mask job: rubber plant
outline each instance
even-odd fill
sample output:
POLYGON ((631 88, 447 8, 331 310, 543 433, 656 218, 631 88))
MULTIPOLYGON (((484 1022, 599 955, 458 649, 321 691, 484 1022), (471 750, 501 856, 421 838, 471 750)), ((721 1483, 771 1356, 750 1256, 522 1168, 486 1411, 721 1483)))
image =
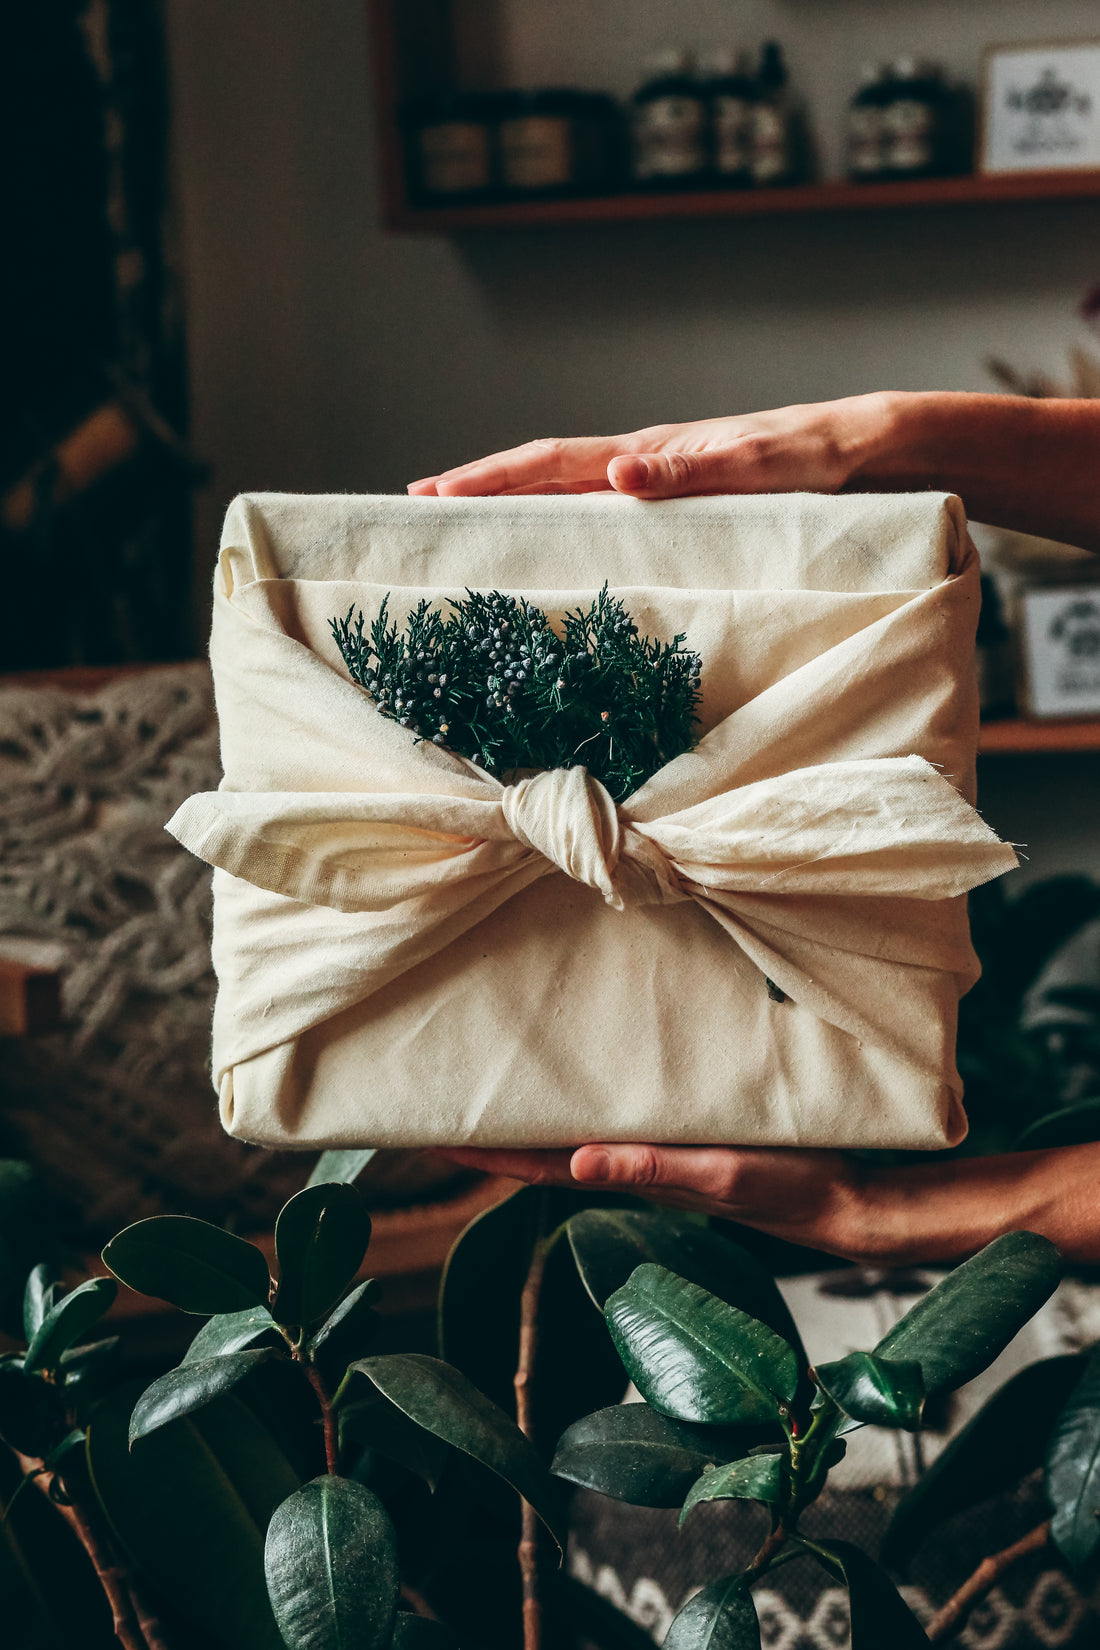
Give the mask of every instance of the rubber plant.
POLYGON ((392 1512, 370 1481, 382 1460, 437 1485, 454 1455, 519 1492, 561 1545, 560 1488, 516 1423, 450 1364, 418 1353, 371 1354, 376 1284, 358 1278, 370 1239, 370 1218, 352 1180, 371 1153, 326 1154, 307 1187, 284 1206, 275 1228, 276 1277, 259 1247, 203 1221, 173 1215, 143 1220, 119 1233, 102 1252, 112 1277, 90 1279, 63 1291, 45 1263, 33 1267, 25 1287, 25 1347, 0 1361, 0 1436, 17 1458, 21 1479, 4 1512, 18 1520, 26 1485, 44 1490, 89 1554, 111 1607, 115 1637, 128 1650, 217 1643, 239 1650, 389 1650, 444 1650, 458 1641, 405 1580, 392 1512), (88 1338, 117 1295, 117 1280, 204 1320, 180 1364, 147 1386, 113 1381, 107 1373, 117 1341, 88 1338))
POLYGON ((760 1634, 751 1588, 780 1565, 804 1559, 816 1562, 849 1590, 853 1650, 914 1646, 946 1640, 963 1627, 970 1608, 1009 1565, 1050 1540, 1073 1572, 1088 1575, 1100 1551, 1100 1355, 1038 1363, 996 1394, 899 1506, 885 1547, 888 1561, 904 1562, 924 1536, 949 1515, 1013 1483, 1044 1460, 1052 1517, 1004 1553, 992 1555, 926 1627, 917 1619, 884 1569, 847 1540, 808 1540, 798 1523, 845 1452, 847 1435, 866 1424, 917 1431, 927 1399, 952 1391, 984 1370, 1054 1290, 1063 1270, 1058 1250, 1042 1237, 1022 1231, 1001 1237, 943 1278, 876 1346, 812 1368, 775 1283, 751 1256, 717 1232, 701 1230, 691 1218, 640 1211, 588 1210, 569 1220, 568 1233, 581 1277, 643 1402, 605 1408, 570 1425, 559 1442, 553 1471, 572 1482, 637 1505, 681 1508, 681 1524, 705 1501, 734 1500, 760 1503, 768 1519, 758 1551, 746 1570, 718 1578, 691 1598, 675 1618, 663 1643, 667 1650, 759 1650, 760 1634))

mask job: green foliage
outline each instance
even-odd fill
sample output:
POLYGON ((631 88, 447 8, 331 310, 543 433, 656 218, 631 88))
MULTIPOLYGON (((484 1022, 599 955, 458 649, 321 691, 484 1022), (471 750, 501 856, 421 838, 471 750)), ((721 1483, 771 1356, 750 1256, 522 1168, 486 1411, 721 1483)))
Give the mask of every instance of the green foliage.
POLYGON ((654 1408, 683 1421, 722 1424, 776 1421, 794 1400, 799 1385, 799 1363, 793 1348, 763 1324, 658 1265, 648 1263, 635 1269, 629 1280, 606 1301, 604 1315, 628 1373, 642 1395, 654 1408))
POLYGON ((692 1597, 673 1620, 665 1637, 663 1650, 760 1650, 760 1633, 756 1612, 742 1576, 737 1574, 703 1588, 692 1597))
POLYGON ((1016 1149, 1023 1151, 1055 1148, 1095 1142, 1100 1138, 1100 1099, 1089 1099, 1068 1107, 1064 1107, 1037 1119, 1023 1130, 1016 1141, 1016 1149))
POLYGON ((365 1376, 387 1399, 420 1427, 467 1455, 507 1482, 530 1503, 564 1551, 565 1538, 555 1486, 533 1445, 506 1414, 452 1366, 420 1354, 397 1354, 362 1359, 349 1366, 347 1391, 355 1374, 365 1376))
POLYGON ((733 1427, 695 1426, 666 1416, 644 1403, 616 1404, 576 1421, 560 1438, 551 1470, 558 1476, 626 1503, 650 1507, 680 1507, 694 1482, 707 1468, 740 1458, 755 1444, 778 1432, 768 1427, 733 1427))
MULTIPOLYGON (((117 1295, 117 1286, 113 1279, 95 1278, 84 1282, 50 1306, 32 1336, 24 1357, 24 1373, 56 1370, 62 1356, 109 1310, 117 1295)), ((44 1306, 52 1294, 50 1290, 50 1296, 44 1295, 41 1302, 44 1306)))
POLYGON ((892 1650, 917 1650, 929 1642, 926 1634, 885 1572, 857 1547, 845 1541, 832 1540, 804 1544, 825 1567, 840 1578, 848 1589, 851 1614, 851 1650, 882 1650, 885 1645, 892 1650))
POLYGON ((22 1322, 25 1341, 31 1342, 56 1300, 59 1286, 54 1279, 53 1268, 43 1261, 34 1267, 28 1276, 24 1292, 22 1322))
POLYGON ((307 1325, 318 1321, 337 1303, 363 1261, 370 1238, 371 1222, 361 1198, 352 1185, 341 1182, 309 1186, 290 1200, 280 1212, 275 1231, 279 1279, 271 1314, 282 1324, 307 1325))
MULTIPOLYGON (((924 1645, 928 1638, 886 1573, 855 1547, 841 1541, 808 1541, 797 1532, 802 1512, 817 1498, 845 1448, 841 1433, 863 1423, 919 1429, 927 1389, 944 1392, 981 1372, 1049 1295, 1062 1271, 1055 1246, 1031 1234, 1009 1234, 955 1270, 920 1301, 878 1346, 805 1371, 791 1340, 734 1303, 753 1299, 778 1322, 769 1291, 735 1244, 719 1249, 659 1216, 584 1214, 570 1223, 574 1249, 591 1297, 602 1308, 627 1371, 649 1405, 596 1413, 573 1425, 562 1439, 553 1470, 573 1482, 646 1505, 682 1504, 681 1521, 703 1501, 734 1498, 754 1501, 767 1511, 771 1532, 749 1569, 703 1589, 678 1614, 665 1641, 666 1647, 758 1646, 758 1628, 749 1589, 776 1564, 812 1556, 846 1584, 851 1604, 853 1650, 924 1645), (655 1263, 655 1255, 671 1257, 677 1245, 713 1290, 655 1263), (752 1443, 728 1423, 751 1420, 771 1425, 771 1442, 752 1443), (618 1282, 622 1268, 644 1256, 625 1282, 618 1282)), ((1071 1563, 1089 1564, 1100 1543, 1100 1394, 1084 1380, 1056 1425, 1048 1407, 1045 1431, 1054 1426, 1047 1480, 1071 1563)), ((1004 1417, 1014 1415, 1019 1400, 1011 1396, 975 1422, 945 1456, 924 1508, 913 1500, 894 1534, 895 1551, 908 1551, 927 1527, 927 1514, 960 1504, 986 1449, 996 1448, 1004 1417)), ((1004 1454, 1025 1471, 1045 1439, 1033 1422, 1004 1454)), ((1066 1396, 1065 1371, 1034 1384, 1056 1402, 1066 1396)))
POLYGON ((361 1148, 357 1149, 335 1149, 321 1153, 307 1183, 308 1187, 335 1182, 353 1183, 376 1154, 377 1148, 361 1148))
POLYGON ((566 1238, 579 1211, 592 1203, 622 1205, 625 1200, 614 1194, 586 1194, 563 1189, 526 1187, 474 1219, 455 1243, 446 1263, 439 1299, 439 1348, 441 1357, 461 1370, 475 1385, 509 1414, 515 1415, 514 1377, 519 1353, 521 1295, 537 1247, 545 1257, 537 1314, 541 1374, 532 1392, 533 1436, 547 1451, 570 1424, 593 1409, 617 1402, 623 1391, 622 1367, 601 1317, 590 1311, 566 1238))
POLYGON ((847 1416, 856 1421, 913 1431, 919 1430, 925 1401, 925 1390, 920 1363, 901 1362, 857 1350, 838 1361, 818 1365, 813 1373, 816 1382, 847 1416))
POLYGON ((298 1487, 299 1479, 273 1436, 235 1396, 221 1397, 203 1408, 154 1432, 130 1453, 127 1427, 136 1392, 127 1385, 97 1410, 88 1431, 88 1462, 96 1495, 122 1551, 185 1618, 234 1650, 282 1650, 282 1642, 268 1603, 263 1564, 264 1538, 272 1513, 298 1487))
POLYGON ((116 1277, 135 1291, 163 1299, 183 1311, 200 1315, 233 1313, 268 1302, 270 1286, 267 1264, 259 1248, 202 1220, 178 1216, 157 1216, 131 1225, 112 1240, 103 1251, 103 1262, 116 1277))
POLYGON ((1052 1509, 1051 1539, 1074 1572, 1092 1573, 1100 1547, 1100 1349, 1094 1349, 1056 1422, 1050 1440, 1045 1467, 1045 1485, 1052 1509))
POLYGON ((920 1364, 927 1396, 956 1390, 986 1368, 1050 1296, 1063 1273, 1060 1253, 1050 1241, 1029 1232, 1017 1232, 999 1238, 951 1272, 939 1285, 922 1297, 873 1350, 878 1358, 920 1364))
POLYGON ((427 1430, 369 1384, 362 1386, 367 1395, 341 1404, 339 1411, 339 1431, 342 1456, 356 1463, 349 1468, 351 1477, 359 1477, 362 1469, 369 1469, 370 1461, 363 1458, 379 1454, 423 1479, 433 1492, 438 1488, 453 1450, 447 1440, 427 1430))
POLYGON ((803 1365, 806 1361, 798 1331, 772 1276, 747 1250, 688 1215, 650 1209, 590 1208, 572 1217, 567 1228, 576 1264, 591 1299, 602 1311, 610 1295, 624 1285, 638 1266, 649 1263, 660 1265, 763 1323, 794 1348, 803 1365))
POLYGON ((352 678, 370 694, 380 712, 410 729, 418 738, 448 747, 502 779, 518 770, 584 766, 620 803, 669 760, 692 748, 702 665, 697 655, 682 648, 684 634, 665 644, 640 636, 624 605, 605 588, 589 608, 565 615, 559 638, 542 609, 503 594, 469 592, 444 615, 423 599, 409 615, 403 634, 388 619, 388 598, 368 630, 362 613, 331 620, 331 630, 352 678))
POLYGON ((351 1290, 335 1307, 310 1339, 307 1356, 320 1367, 324 1376, 338 1384, 349 1363, 367 1350, 377 1331, 378 1317, 373 1305, 381 1293, 381 1287, 375 1279, 367 1279, 351 1290))
POLYGON ((275 1356, 274 1348, 253 1348, 229 1353, 199 1361, 187 1362, 161 1377, 145 1390, 132 1411, 129 1433, 130 1445, 168 1423, 189 1414, 237 1387, 260 1364, 275 1356))
MULTIPOLYGON (((705 1500, 755 1501, 767 1538, 749 1569, 703 1588, 674 1619, 665 1650, 759 1650, 751 1588, 777 1564, 813 1558, 847 1586, 855 1650, 928 1642, 886 1573, 848 1543, 803 1538, 798 1524, 845 1450, 842 1433, 864 1423, 917 1429, 926 1391, 945 1392, 983 1369, 1055 1286, 1061 1265, 1054 1246, 1026 1232, 1000 1239, 929 1292, 878 1346, 811 1369, 774 1281, 744 1249, 691 1218, 560 1191, 527 1188, 474 1223, 452 1250, 441 1300, 441 1343, 463 1367, 419 1354, 372 1355, 377 1284, 355 1281, 370 1235, 350 1153, 285 1207, 276 1227, 277 1281, 259 1249, 198 1220, 158 1219, 127 1228, 104 1252, 116 1275, 206 1317, 179 1366, 141 1390, 117 1384, 115 1339, 81 1340, 115 1297, 109 1278, 62 1290, 50 1262, 31 1263, 18 1281, 26 1350, 0 1355, 0 1438, 29 1460, 25 1479, 81 1506, 115 1566, 131 1570, 167 1614, 225 1650, 457 1650, 450 1626, 397 1610, 400 1582, 470 1571, 472 1605, 454 1604, 463 1646, 496 1641, 496 1598, 506 1613, 515 1571, 465 1530, 471 1500, 513 1511, 517 1491, 563 1544, 565 1512, 542 1453, 507 1414, 519 1337, 519 1298, 529 1271, 543 1281, 535 1326, 554 1355, 534 1371, 537 1415, 564 1420, 553 1468, 556 1477, 635 1504, 681 1508, 681 1521, 705 1500), (621 1406, 625 1367, 646 1401, 621 1406), (585 1415, 576 1407, 591 1393, 600 1407, 585 1415), (321 1420, 329 1469, 321 1478, 321 1420)), ((1033 1366, 997 1393, 898 1508, 884 1554, 903 1561, 935 1524, 1045 1462, 1055 1544, 1072 1569, 1093 1575, 1100 1541, 1100 1353, 1033 1366)), ((543 1602, 553 1643, 641 1650, 640 1629, 570 1577, 546 1575, 543 1602)), ((22 1569, 23 1508, 47 1498, 11 1493, 0 1453, 0 1497, 8 1517, 0 1547, 0 1607, 22 1569)), ((46 1570, 35 1560, 11 1619, 52 1621, 46 1570)))
POLYGON ((191 1342, 184 1359, 185 1364, 198 1362, 247 1348, 265 1337, 274 1344, 281 1332, 265 1306, 249 1306, 236 1312, 213 1315, 200 1329, 191 1342))
POLYGON ((287 1650, 385 1650, 392 1642, 400 1586, 395 1531, 384 1506, 368 1489, 348 1479, 329 1474, 304 1485, 275 1509, 267 1532, 265 1562, 268 1593, 275 1619, 287 1650))
POLYGON ((1001 1387, 947 1445, 897 1505, 882 1544, 880 1559, 889 1567, 903 1570, 923 1540, 952 1516, 1009 1489, 1042 1464, 1054 1422, 1082 1371, 1081 1355, 1068 1355, 1040 1361, 1021 1370, 1001 1387))
POLYGON ((779 1453, 750 1456, 726 1464, 705 1469, 692 1487, 683 1503, 680 1521, 681 1526, 693 1508, 703 1502, 719 1499, 746 1499, 774 1505, 781 1502, 788 1487, 786 1463, 779 1453))

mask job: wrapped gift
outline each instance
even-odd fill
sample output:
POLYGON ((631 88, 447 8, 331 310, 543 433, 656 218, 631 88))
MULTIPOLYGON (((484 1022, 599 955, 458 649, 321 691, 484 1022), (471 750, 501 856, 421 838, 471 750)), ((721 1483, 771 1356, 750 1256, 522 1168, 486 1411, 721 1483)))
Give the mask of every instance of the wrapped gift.
POLYGON ((978 715, 972 658, 980 595, 977 559, 958 499, 933 493, 908 496, 743 495, 645 503, 610 494, 461 500, 251 495, 230 507, 216 579, 212 655, 225 776, 219 791, 190 798, 168 829, 216 869, 214 1071, 224 1126, 244 1139, 278 1147, 479 1145, 557 1146, 609 1141, 933 1148, 955 1144, 966 1130, 954 1050, 958 998, 977 978, 964 893, 1017 863, 973 808, 978 715), (619 803, 580 766, 499 778, 387 717, 348 674, 330 622, 354 609, 376 618, 386 597, 399 624, 423 597, 442 609, 471 590, 521 595, 557 624, 607 583, 646 635, 667 640, 682 632, 703 661, 699 740, 619 803))

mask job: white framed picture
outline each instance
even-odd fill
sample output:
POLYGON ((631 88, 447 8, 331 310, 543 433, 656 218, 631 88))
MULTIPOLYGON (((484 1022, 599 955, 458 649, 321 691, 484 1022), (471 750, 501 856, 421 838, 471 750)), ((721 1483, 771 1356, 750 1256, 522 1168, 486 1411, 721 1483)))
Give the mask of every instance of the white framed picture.
POLYGON ((1040 588, 1024 591, 1021 600, 1021 637, 1025 682, 1025 699, 1029 713, 1037 717, 1068 717, 1100 714, 1100 584, 1040 588))
POLYGON ((1100 167, 1100 39, 1091 41, 1007 45, 990 48, 985 55, 981 157, 981 170, 988 173, 1100 167))

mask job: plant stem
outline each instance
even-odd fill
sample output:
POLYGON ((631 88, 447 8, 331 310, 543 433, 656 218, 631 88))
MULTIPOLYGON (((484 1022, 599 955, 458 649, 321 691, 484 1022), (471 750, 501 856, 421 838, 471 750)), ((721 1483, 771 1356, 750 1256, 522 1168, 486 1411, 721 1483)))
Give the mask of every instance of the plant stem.
MULTIPOLYGON (((533 1381, 538 1342, 538 1313, 541 1287, 548 1253, 549 1191, 543 1188, 539 1195, 539 1208, 532 1256, 521 1299, 519 1350, 514 1382, 518 1426, 527 1437, 533 1440, 533 1381)), ((539 1550, 539 1521, 534 1509, 525 1499, 522 1503, 521 1538, 518 1551, 523 1593, 523 1650, 542 1650, 542 1622, 538 1564, 539 1550)))
POLYGON ((769 1534, 752 1560, 748 1569, 745 1573, 745 1581, 748 1586, 770 1568, 776 1556, 787 1540, 787 1533, 781 1521, 769 1534))
POLYGON ((319 1371, 312 1362, 304 1361, 303 1365, 308 1379, 317 1397, 322 1415, 327 1474, 334 1475, 338 1474, 339 1458, 339 1431, 335 1411, 319 1371))
MULTIPOLYGON (((124 1650, 164 1650, 160 1643, 151 1643, 143 1633, 133 1607, 126 1569, 115 1561, 82 1509, 75 1502, 67 1504, 51 1500, 55 1509, 71 1528, 87 1553, 111 1608, 115 1635, 124 1650)), ((55 1474, 39 1473, 32 1480, 49 1500, 49 1489, 55 1474)), ((33 1475, 40 1463, 18 1454, 20 1465, 25 1475, 33 1475)))
POLYGON ((951 1637, 964 1626, 971 1609, 989 1590, 1004 1572, 1029 1553, 1040 1550, 1047 1544, 1050 1536, 1050 1521, 1046 1520, 1006 1549, 984 1559, 971 1576, 933 1618, 926 1629, 929 1642, 938 1643, 951 1637))

